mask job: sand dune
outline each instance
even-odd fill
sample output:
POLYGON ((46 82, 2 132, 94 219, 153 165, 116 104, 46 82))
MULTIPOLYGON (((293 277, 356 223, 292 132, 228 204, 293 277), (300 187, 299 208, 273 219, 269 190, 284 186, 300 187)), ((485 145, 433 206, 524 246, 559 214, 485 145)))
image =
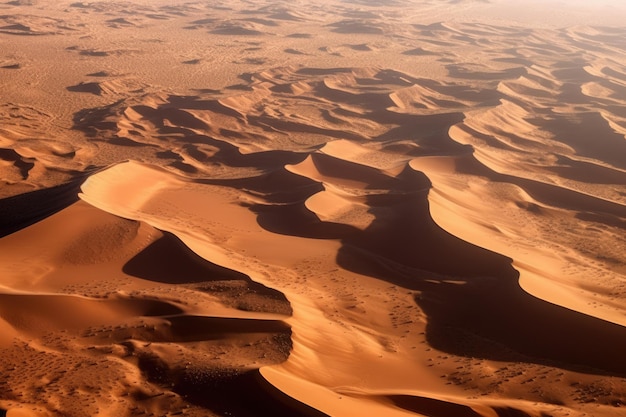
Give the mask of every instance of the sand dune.
POLYGON ((277 3, 263 0, 224 2, 62 2, 19 0, 0 4, 0 416, 135 416, 143 415, 238 416, 385 416, 472 417, 619 416, 626 404, 626 307, 626 162, 626 63, 623 59, 626 11, 621 5, 538 2, 412 0, 407 2, 339 1, 277 3))

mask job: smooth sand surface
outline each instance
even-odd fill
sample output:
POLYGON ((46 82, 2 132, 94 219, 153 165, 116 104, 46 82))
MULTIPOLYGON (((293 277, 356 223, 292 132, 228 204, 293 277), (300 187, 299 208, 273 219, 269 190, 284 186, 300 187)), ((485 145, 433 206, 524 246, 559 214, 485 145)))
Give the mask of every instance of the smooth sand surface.
POLYGON ((384 1, 165 1, 87 2, 22 0, 0 3, 0 416, 244 416, 609 417, 626 415, 626 9, 618 1, 384 1))

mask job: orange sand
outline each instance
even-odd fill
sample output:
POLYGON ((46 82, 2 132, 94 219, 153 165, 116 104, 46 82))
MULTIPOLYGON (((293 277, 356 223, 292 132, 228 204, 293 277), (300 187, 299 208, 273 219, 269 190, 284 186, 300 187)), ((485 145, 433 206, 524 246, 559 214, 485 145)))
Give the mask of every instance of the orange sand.
POLYGON ((92 2, 16 0, 0 6, 0 416, 342 416, 521 417, 626 415, 626 57, 626 7, 617 2, 527 2, 459 0, 276 2, 262 0, 225 2, 164 1, 92 2))

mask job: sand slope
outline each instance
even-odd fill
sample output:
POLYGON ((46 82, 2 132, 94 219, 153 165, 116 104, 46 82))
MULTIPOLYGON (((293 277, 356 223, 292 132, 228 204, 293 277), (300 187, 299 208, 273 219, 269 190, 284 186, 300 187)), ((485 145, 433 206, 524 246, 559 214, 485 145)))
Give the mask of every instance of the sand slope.
POLYGON ((243 416, 386 416, 471 417, 618 416, 626 403, 626 239, 626 62, 624 58, 624 8, 616 4, 555 6, 550 1, 517 6, 503 1, 317 2, 53 2, 41 0, 4 2, 0 10, 0 414, 38 416, 226 415, 243 416))

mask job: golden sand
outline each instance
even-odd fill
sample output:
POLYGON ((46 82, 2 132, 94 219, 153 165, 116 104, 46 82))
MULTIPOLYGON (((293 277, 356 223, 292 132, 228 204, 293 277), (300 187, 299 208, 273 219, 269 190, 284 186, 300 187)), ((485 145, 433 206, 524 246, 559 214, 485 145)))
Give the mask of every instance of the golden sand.
POLYGON ((615 1, 584 2, 434 1, 168 1, 84 2, 20 0, 0 3, 0 414, 11 416, 246 416, 609 417, 626 415, 626 37, 626 7, 615 1))

